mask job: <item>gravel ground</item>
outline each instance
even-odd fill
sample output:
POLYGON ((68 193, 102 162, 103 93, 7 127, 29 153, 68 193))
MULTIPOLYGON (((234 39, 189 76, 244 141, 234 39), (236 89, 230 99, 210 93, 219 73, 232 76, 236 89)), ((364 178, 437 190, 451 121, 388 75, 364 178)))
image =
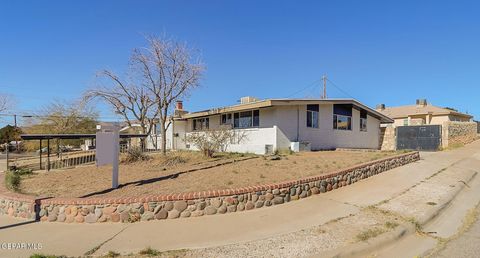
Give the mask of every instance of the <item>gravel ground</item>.
POLYGON ((191 250, 184 253, 184 257, 215 257, 219 258, 240 257, 306 257, 314 255, 319 255, 345 246, 352 243, 362 241, 356 238, 359 234, 367 232, 374 229, 380 229, 381 232, 387 232, 394 227, 387 227, 384 223, 389 222, 395 225, 397 221, 393 216, 382 213, 376 210, 366 209, 358 214, 354 215, 330 222, 329 223, 300 231, 257 241, 236 244, 212 248, 191 250))
MULTIPOLYGON (((376 209, 365 208, 359 213, 334 220, 322 225, 291 233, 276 236, 261 240, 234 244, 216 247, 186 250, 175 250, 163 252, 159 252, 154 255, 142 255, 138 254, 118 257, 143 257, 178 258, 208 258, 212 257, 219 258, 246 257, 300 257, 323 256, 334 250, 340 249, 353 243, 370 240, 359 240, 358 236, 372 230, 377 230, 378 234, 388 232, 400 224, 400 221, 394 216, 376 209), (388 227, 387 222, 391 224, 388 227)), ((377 235, 368 235, 372 238, 377 235)))

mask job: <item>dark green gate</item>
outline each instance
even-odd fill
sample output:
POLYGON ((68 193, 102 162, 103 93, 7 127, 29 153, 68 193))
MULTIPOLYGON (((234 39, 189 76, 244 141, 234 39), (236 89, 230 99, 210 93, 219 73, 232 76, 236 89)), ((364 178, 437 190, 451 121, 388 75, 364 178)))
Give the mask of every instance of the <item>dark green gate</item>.
POLYGON ((439 149, 441 145, 442 129, 441 125, 423 125, 421 126, 401 126, 396 128, 397 142, 397 150, 414 150, 435 151, 439 149))

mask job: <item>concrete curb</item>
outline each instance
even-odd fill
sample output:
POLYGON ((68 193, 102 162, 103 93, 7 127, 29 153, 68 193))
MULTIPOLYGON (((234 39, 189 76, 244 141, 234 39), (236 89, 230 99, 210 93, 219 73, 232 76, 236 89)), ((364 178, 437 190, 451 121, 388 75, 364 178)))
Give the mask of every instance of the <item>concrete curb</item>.
MULTIPOLYGON (((330 257, 341 258, 352 257, 357 257, 362 255, 366 255, 374 251, 390 245, 394 242, 406 236, 416 232, 416 230, 414 226, 410 224, 403 224, 398 226, 395 230, 382 234, 366 242, 355 243, 349 246, 334 250, 330 252, 325 256, 330 257)), ((466 184, 457 185, 458 187, 448 195, 441 204, 436 206, 428 211, 423 217, 418 220, 419 226, 424 226, 437 217, 441 212, 447 208, 460 192, 465 188, 466 184)), ((478 172, 474 172, 465 178, 464 182, 469 183, 477 176, 478 172)))
MULTIPOLYGON (((429 211, 427 211, 423 218, 418 219, 418 223, 423 226, 438 216, 445 208, 449 207, 450 204, 455 197, 465 188, 466 184, 460 184, 460 186, 455 188, 457 189, 451 192, 447 198, 444 199, 444 202, 436 206, 429 211)), ((463 180, 467 183, 470 183, 477 175, 478 173, 473 171, 472 175, 471 175, 463 180)))
POLYGON ((352 257, 356 257, 360 256, 365 255, 375 250, 389 245, 393 242, 398 240, 407 235, 415 232, 415 228, 410 224, 402 224, 393 230, 376 237, 365 242, 359 242, 346 247, 341 248, 341 250, 334 250, 328 253, 324 256, 328 257, 341 258, 352 257))

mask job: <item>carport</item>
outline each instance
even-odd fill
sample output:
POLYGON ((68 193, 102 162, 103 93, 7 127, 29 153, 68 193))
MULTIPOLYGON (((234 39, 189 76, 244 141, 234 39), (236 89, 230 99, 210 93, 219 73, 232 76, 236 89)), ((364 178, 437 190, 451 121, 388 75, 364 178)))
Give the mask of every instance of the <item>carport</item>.
MULTIPOLYGON (((20 135, 21 139, 26 141, 33 140, 39 140, 40 149, 39 158, 39 164, 40 170, 42 167, 42 144, 45 139, 47 142, 47 164, 46 168, 48 172, 50 169, 50 140, 54 140, 56 139, 60 140, 65 139, 71 140, 80 139, 91 139, 93 144, 95 145, 96 134, 24 134, 20 135)), ((145 134, 120 134, 120 139, 131 138, 145 138, 148 136, 145 134)), ((57 151, 59 148, 59 141, 57 141, 57 151)), ((7 162, 8 165, 8 159, 7 162)))

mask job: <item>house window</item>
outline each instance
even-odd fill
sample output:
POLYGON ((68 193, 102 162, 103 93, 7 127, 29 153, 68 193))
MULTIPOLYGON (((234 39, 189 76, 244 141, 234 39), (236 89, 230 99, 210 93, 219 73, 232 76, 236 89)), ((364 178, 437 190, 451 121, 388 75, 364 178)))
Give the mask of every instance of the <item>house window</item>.
POLYGON ((232 114, 222 114, 221 117, 221 124, 223 125, 227 125, 232 124, 232 114))
POLYGON ((233 114, 233 124, 234 128, 243 128, 258 127, 259 125, 259 110, 255 110, 251 111, 247 111, 239 112, 233 114))
POLYGON ((209 129, 209 118, 200 118, 198 119, 194 119, 193 122, 193 129, 194 131, 205 130, 209 129))
POLYGON ((352 122, 352 105, 346 104, 334 104, 333 109, 333 129, 340 130, 352 130, 351 124, 352 122))
POLYGON ((319 106, 318 104, 316 105, 307 105, 307 113, 306 111, 307 116, 306 123, 307 123, 306 126, 312 128, 318 128, 318 118, 319 110, 319 106))
POLYGON ((408 126, 408 119, 404 119, 403 121, 403 125, 406 126, 408 126))
POLYGON ((360 113, 360 131, 366 132, 367 130, 367 112, 365 110, 361 110, 360 113))

